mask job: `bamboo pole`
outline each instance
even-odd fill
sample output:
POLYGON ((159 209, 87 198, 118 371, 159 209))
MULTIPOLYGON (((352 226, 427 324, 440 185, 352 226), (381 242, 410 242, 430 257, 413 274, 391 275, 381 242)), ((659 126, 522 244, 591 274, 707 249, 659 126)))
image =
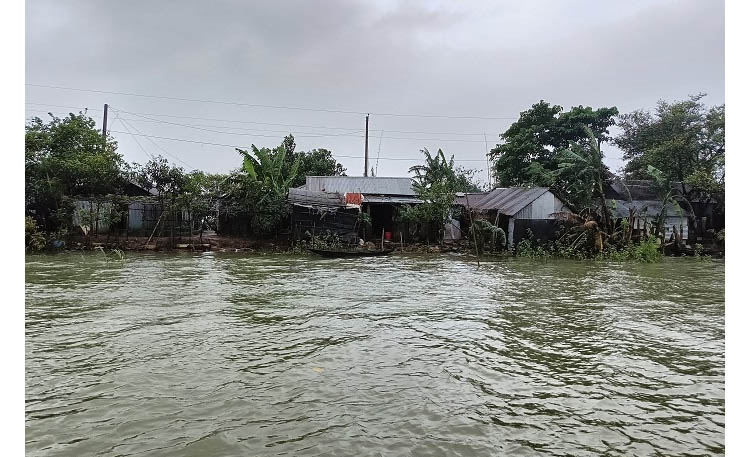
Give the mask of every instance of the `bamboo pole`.
POLYGON ((469 214, 470 224, 470 228, 473 234, 474 242, 475 246, 475 250, 477 257, 477 262, 478 268, 480 265, 480 261, 477 241, 476 238, 476 231, 473 226, 473 219, 472 215, 469 201, 468 196, 468 194, 465 194, 466 201, 469 214))
POLYGON ((160 220, 164 213, 164 212, 163 208, 162 211, 160 214, 159 218, 158 218, 151 235, 150 236, 146 244, 147 245, 149 245, 151 240, 159 225, 160 220))

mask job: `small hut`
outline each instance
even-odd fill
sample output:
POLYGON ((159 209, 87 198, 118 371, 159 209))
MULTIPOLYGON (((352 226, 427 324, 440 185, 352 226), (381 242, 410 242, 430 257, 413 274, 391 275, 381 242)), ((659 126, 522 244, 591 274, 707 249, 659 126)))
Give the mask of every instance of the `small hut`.
POLYGON ((458 194, 455 203, 476 213, 481 217, 491 222, 504 230, 507 235, 508 247, 511 247, 527 236, 528 229, 532 231, 535 238, 544 241, 551 239, 555 236, 557 229, 557 219, 554 214, 564 212, 571 212, 560 199, 546 187, 511 187, 509 188, 497 188, 485 193, 458 194))

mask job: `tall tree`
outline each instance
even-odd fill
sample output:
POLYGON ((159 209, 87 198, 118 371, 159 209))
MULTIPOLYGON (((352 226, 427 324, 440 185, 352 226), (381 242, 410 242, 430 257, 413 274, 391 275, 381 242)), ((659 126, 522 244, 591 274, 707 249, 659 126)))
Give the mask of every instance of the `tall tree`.
POLYGON ((624 171, 627 177, 641 179, 649 179, 648 167, 651 166, 661 171, 668 180, 683 182, 697 172, 707 173, 713 176, 716 183, 724 183, 724 160, 725 152, 724 125, 725 109, 724 105, 707 108, 700 100, 707 94, 698 94, 685 100, 672 103, 660 100, 653 114, 649 111, 638 110, 619 116, 617 124, 623 131, 613 142, 623 151, 623 159, 627 162, 624 171))
POLYGON ((676 183, 679 199, 687 208, 690 242, 695 241, 696 231, 696 218, 704 216, 700 209, 696 212, 694 201, 707 201, 713 197, 723 203, 725 168, 725 108, 723 104, 709 108, 701 101, 706 94, 698 94, 672 104, 660 99, 654 112, 638 110, 620 116, 617 124, 623 131, 613 142, 623 151, 623 158, 626 162, 624 169, 626 177, 638 179, 650 179, 655 168, 668 182, 676 183))
POLYGON ((112 194, 120 191, 125 181, 122 169, 124 163, 121 155, 116 152, 117 144, 111 137, 103 137, 96 127, 95 121, 84 113, 80 113, 61 118, 51 115, 50 121, 46 122, 36 116, 26 124, 25 145, 25 171, 26 209, 35 215, 47 230, 55 230, 67 216, 63 203, 63 196, 83 195, 90 196, 112 194))
POLYGON ((307 151, 297 151, 294 136, 290 134, 285 137, 280 146, 274 148, 274 153, 278 155, 283 147, 285 151, 284 169, 287 174, 290 171, 296 162, 299 162, 297 174, 291 183, 291 187, 297 187, 304 184, 306 176, 344 176, 346 169, 339 163, 335 159, 331 151, 323 148, 307 151))
MULTIPOLYGON (((589 148, 591 134, 599 148, 603 142, 610 141, 609 129, 614 123, 618 111, 616 107, 594 109, 590 107, 576 106, 565 113, 560 105, 552 105, 542 100, 520 114, 519 120, 513 123, 505 132, 500 135, 501 142, 489 152, 495 160, 494 173, 499 186, 537 186, 552 187, 565 199, 579 205, 588 204, 586 193, 576 192, 580 186, 579 177, 559 172, 561 161, 564 157, 563 152, 575 147, 589 148)), ((592 188, 596 183, 592 180, 583 186, 592 188)), ((605 168, 602 173, 609 176, 609 171, 605 168)))

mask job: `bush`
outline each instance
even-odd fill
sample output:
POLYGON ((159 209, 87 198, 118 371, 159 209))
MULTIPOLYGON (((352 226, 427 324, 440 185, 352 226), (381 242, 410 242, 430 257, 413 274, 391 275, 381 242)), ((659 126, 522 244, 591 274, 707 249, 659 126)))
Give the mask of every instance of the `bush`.
POLYGON ((27 251, 40 251, 45 249, 47 242, 46 238, 37 225, 33 217, 29 216, 25 216, 25 245, 27 251))
POLYGON ((634 260, 636 260, 647 263, 653 263, 662 260, 663 257, 659 249, 659 245, 656 238, 651 236, 647 239, 642 241, 637 245, 635 245, 634 254, 634 260))

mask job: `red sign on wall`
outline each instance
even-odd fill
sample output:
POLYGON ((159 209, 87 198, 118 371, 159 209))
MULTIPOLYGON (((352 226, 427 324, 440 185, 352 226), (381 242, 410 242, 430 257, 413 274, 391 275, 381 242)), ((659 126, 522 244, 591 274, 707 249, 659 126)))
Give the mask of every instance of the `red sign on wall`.
POLYGON ((362 203, 362 194, 360 193, 347 193, 346 192, 345 197, 346 204, 352 204, 361 205, 362 203))

